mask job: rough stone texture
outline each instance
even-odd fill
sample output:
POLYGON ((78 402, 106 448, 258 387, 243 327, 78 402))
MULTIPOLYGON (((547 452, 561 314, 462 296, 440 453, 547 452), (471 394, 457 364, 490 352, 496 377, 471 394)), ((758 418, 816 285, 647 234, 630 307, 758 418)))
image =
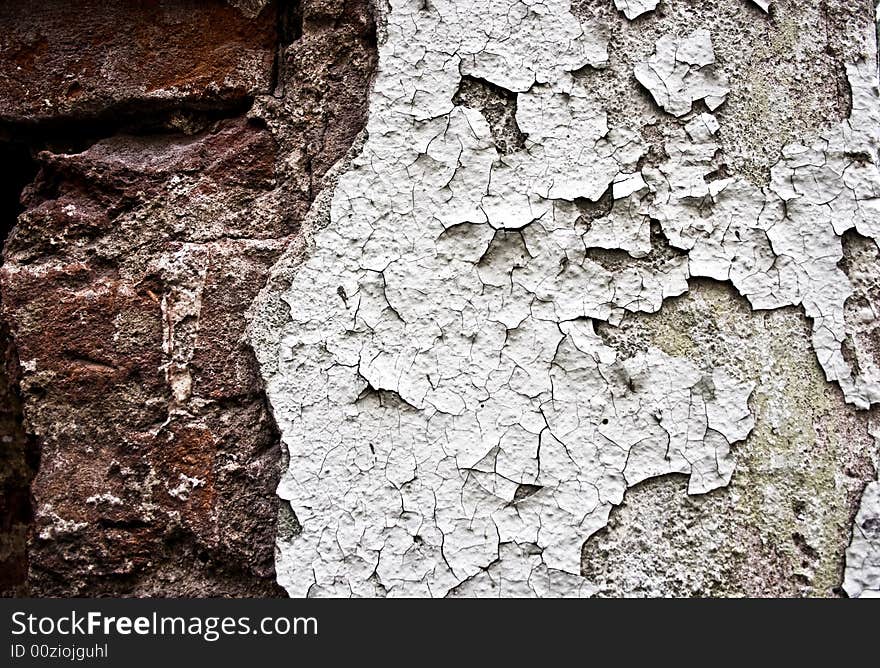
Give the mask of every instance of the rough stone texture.
MULTIPOLYGON (((36 180, 24 190, 24 210, 6 242, 2 272, 2 308, 19 356, 25 423, 40 449, 40 466, 32 488, 36 519, 30 536, 28 592, 33 595, 277 596, 273 559, 277 516, 278 436, 244 332, 244 314, 282 249, 297 235, 301 218, 322 186, 324 174, 347 150, 364 124, 367 94, 375 62, 375 26, 367 3, 271 3, 250 20, 258 8, 249 3, 245 14, 223 3, 161 2, 157 3, 41 3, 32 12, 5 13, 3 21, 16 23, 18 40, 45 33, 44 60, 30 63, 47 71, 35 84, 57 92, 56 75, 88 62, 76 102, 53 104, 51 113, 6 89, 0 95, 9 118, 37 124, 31 135, 39 139, 42 120, 50 120, 36 180), (59 150, 58 136, 76 136, 94 117, 111 119, 97 127, 112 130, 122 105, 128 124, 149 134, 116 134, 74 151, 59 150), (147 51, 161 38, 168 63, 159 68, 135 52, 118 53, 113 45, 134 42, 147 51), (70 49, 70 45, 120 24, 107 47, 70 49), (234 101, 258 96, 247 116, 215 120, 234 101), (175 115, 177 110, 203 109, 205 114, 175 115), (176 111, 162 116, 159 98, 176 111), (119 66, 108 73, 102 58, 119 66)), ((8 540, 22 541, 20 517, 8 540)), ((20 76, 5 70, 6 83, 20 76)))
POLYGON ((227 0, 228 4, 238 8, 245 16, 252 17, 257 16, 272 0, 227 0))
POLYGON ((844 584, 844 589, 850 597, 880 598, 880 483, 874 481, 865 490, 858 513, 854 521, 852 542, 846 553, 846 570, 844 584))
POLYGON ((102 2, 94 0, 9 0, 0 4, 0 55, 4 64, 0 71, 0 121, 28 122, 90 117, 107 118, 109 113, 133 112, 139 108, 185 107, 210 108, 236 105, 270 87, 277 40, 275 11, 266 10, 251 18, 221 0, 197 0, 102 2))
POLYGON ((278 492, 291 506, 290 530, 279 532, 278 579, 291 595, 835 595, 842 592, 844 554, 863 487, 876 473, 868 422, 880 396, 876 357, 876 245, 880 237, 880 96, 873 6, 860 0, 823 3, 666 2, 631 24, 609 1, 516 3, 494 0, 463 6, 454 2, 390 3, 363 151, 340 175, 332 200, 318 199, 303 236, 281 259, 253 311, 251 334, 288 458, 278 492))

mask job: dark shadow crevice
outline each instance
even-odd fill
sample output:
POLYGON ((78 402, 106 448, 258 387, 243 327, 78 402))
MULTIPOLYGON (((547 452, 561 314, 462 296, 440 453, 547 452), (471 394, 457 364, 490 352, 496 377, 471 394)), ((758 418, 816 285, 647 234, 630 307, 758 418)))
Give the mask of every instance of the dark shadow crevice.
MULTIPOLYGON (((4 321, 0 320, 0 435, 0 595, 7 596, 27 594, 27 533, 33 521, 33 508, 30 486, 38 466, 39 454, 35 439, 26 431, 19 384, 20 368, 12 334, 4 321)), ((0 243, 4 244, 22 210, 20 199, 22 190, 35 176, 37 167, 32 148, 27 142, 18 141, 0 141, 0 243)))

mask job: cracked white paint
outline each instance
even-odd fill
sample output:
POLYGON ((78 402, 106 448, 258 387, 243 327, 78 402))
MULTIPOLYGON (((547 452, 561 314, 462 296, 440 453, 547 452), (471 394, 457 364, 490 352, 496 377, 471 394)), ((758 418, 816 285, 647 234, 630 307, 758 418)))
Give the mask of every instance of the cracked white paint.
POLYGON ((718 108, 725 100, 729 90, 724 73, 715 71, 715 57, 709 30, 699 29, 682 39, 664 36, 656 42, 655 53, 645 61, 637 64, 634 70, 635 77, 651 94, 657 104, 671 114, 680 117, 690 112, 695 102, 703 100, 710 111, 718 108))
POLYGON ((634 19, 641 15, 654 10, 658 5, 660 0, 614 0, 615 7, 625 15, 630 20, 634 19))
POLYGON ((880 597, 880 482, 873 482, 866 487, 859 510, 854 521, 852 541, 846 552, 846 568, 843 588, 848 595, 855 598, 861 597, 870 598, 880 597))
MULTIPOLYGON (((686 292, 691 275, 729 281, 758 309, 800 304, 814 323, 813 345, 829 380, 840 382, 848 401, 865 407, 880 400, 877 379, 853 375, 840 349, 847 333, 843 307, 850 284, 838 266, 841 233, 851 227, 877 240, 880 197, 877 158, 880 131, 876 63, 870 58, 847 69, 854 98, 851 118, 807 147, 787 146, 767 188, 760 189, 738 177, 711 179, 719 122, 709 113, 687 116, 695 100, 717 109, 729 90, 715 71, 710 35, 701 29, 683 40, 664 38, 635 74, 665 110, 686 119, 665 141, 666 160, 639 168, 646 149, 637 131, 608 127, 602 102, 576 72, 585 66, 603 67, 607 52, 601 30, 583 26, 569 13, 567 0, 413 3, 391 2, 363 150, 337 182, 327 226, 310 230, 308 256, 292 271, 289 289, 261 296, 251 334, 290 461, 278 489, 297 515, 302 533, 278 538, 277 579, 291 595, 567 595, 592 593, 580 574, 581 545, 602 526, 629 486, 654 475, 689 473, 689 494, 699 494, 728 484, 734 469, 731 445, 747 437, 754 423, 747 404, 752 386, 718 369, 702 369, 654 349, 626 359, 595 334, 594 320, 618 323, 626 311, 656 312, 666 298, 686 292), (451 103, 463 74, 518 92, 516 120, 526 138, 524 150, 500 156, 485 118, 478 111, 451 103), (596 248, 620 250, 626 259, 623 268, 606 268, 592 254, 596 248), (611 210, 589 221, 584 203, 598 200, 611 188, 611 210), (266 303, 281 299, 290 309, 285 322, 267 316, 266 303), (662 254, 649 220, 658 220, 673 252, 662 254)), ((289 254, 276 272, 291 272, 289 254)))
POLYGON ((813 323, 813 345, 827 379, 839 383, 847 401, 863 409, 880 401, 880 378, 870 374, 855 375, 844 357, 843 346, 848 333, 844 315, 845 300, 853 293, 850 281, 837 264, 842 257, 841 235, 853 227, 860 235, 880 241, 880 173, 876 165, 880 131, 876 62, 872 57, 847 67, 854 102, 850 118, 823 134, 809 146, 786 145, 780 161, 772 168, 770 185, 762 190, 739 177, 708 181, 704 178, 714 170, 710 160, 718 149, 713 137, 719 126, 711 114, 698 115, 664 146, 670 158, 656 169, 644 168, 643 175, 656 195, 648 213, 660 221, 672 245, 688 251, 690 275, 730 281, 755 309, 770 309, 799 304, 813 323))
MULTIPOLYGON (((853 523, 851 541, 846 553, 843 589, 851 598, 880 598, 880 480, 868 483, 863 493, 859 508, 853 523)), ((876 444, 880 444, 880 429, 875 424, 870 432, 876 444)), ((880 461, 879 457, 875 464, 875 469, 880 461)))

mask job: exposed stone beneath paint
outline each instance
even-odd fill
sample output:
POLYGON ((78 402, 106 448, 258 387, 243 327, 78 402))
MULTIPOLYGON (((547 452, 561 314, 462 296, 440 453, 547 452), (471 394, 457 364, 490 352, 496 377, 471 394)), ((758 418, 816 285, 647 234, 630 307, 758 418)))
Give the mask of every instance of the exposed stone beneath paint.
POLYGON ((600 326, 600 333, 609 344, 631 353, 648 345, 717 367, 756 383, 750 403, 757 423, 749 438, 735 447, 736 467, 729 486, 702 496, 686 496, 684 480, 673 478, 649 480, 628 492, 623 504, 612 512, 608 526, 584 545, 582 567, 586 576, 597 583, 602 596, 840 596, 845 549, 852 529, 852 517, 866 480, 874 477, 874 444, 868 433, 869 414, 844 403, 840 390, 826 381, 809 345, 809 328, 795 308, 755 313, 728 285, 712 281, 692 281, 688 294, 666 302, 658 314, 628 317, 619 327, 600 326))
MULTIPOLYGON (((32 487, 35 521, 29 532, 29 578, 21 583, 23 560, 16 561, 18 591, 33 595, 270 596, 280 593, 273 576, 280 442, 245 335, 244 314, 282 250, 294 237, 329 168, 344 154, 362 128, 375 58, 375 26, 367 3, 278 3, 168 2, 158 7, 122 4, 107 16, 86 0, 74 4, 42 3, 25 12, 4 6, 3 20, 21 44, 23 71, 7 68, 0 79, 13 88, 29 77, 34 85, 25 96, 0 88, 5 121, 18 123, 37 150, 39 173, 23 194, 23 211, 5 243, 1 306, 20 361, 20 387, 27 431, 40 447, 40 465, 32 487), (79 72, 76 98, 56 99, 59 76, 79 72), (163 67, 127 48, 133 41, 148 50, 161 38, 163 67), (104 27, 115 26, 112 40, 98 39, 104 27), (25 49, 32 38, 44 45, 35 54, 25 49), (86 36, 98 34, 92 48, 86 36)), ((15 518, 0 548, 22 545, 27 518, 15 518)), ((28 471, 15 476, 27 497, 28 471)))

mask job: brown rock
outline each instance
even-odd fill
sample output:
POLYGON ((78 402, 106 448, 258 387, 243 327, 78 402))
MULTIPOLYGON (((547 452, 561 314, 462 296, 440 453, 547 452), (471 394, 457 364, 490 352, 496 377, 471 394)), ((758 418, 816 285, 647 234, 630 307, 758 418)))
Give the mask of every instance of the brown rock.
POLYGON ((221 0, 196 0, 108 2, 97 0, 8 0, 0 4, 0 61, 0 119, 7 121, 33 121, 71 117, 98 117, 110 112, 134 111, 138 106, 213 108, 237 104, 249 97, 269 91, 276 41, 274 11, 267 7, 252 19, 221 0))
MULTIPOLYGON (((272 560, 278 445, 248 351, 242 340, 242 315, 283 244, 273 239, 222 240, 217 221, 199 226, 194 197, 207 212, 254 199, 271 189, 275 146, 267 131, 233 120, 195 138, 122 138, 105 141, 76 156, 44 156, 45 167, 26 199, 29 207, 8 243, 3 274, 3 308, 12 326, 23 369, 22 387, 29 425, 41 442, 42 463, 33 487, 37 507, 35 534, 31 546, 31 589, 43 594, 179 594, 264 595, 274 592, 272 560), (193 220, 181 229, 172 229, 156 211, 194 213, 193 220), (199 360, 210 362, 207 384, 201 381, 199 360), (172 561, 175 579, 167 580, 172 561)), ((253 238, 267 232, 255 226, 253 238)))
MULTIPOLYGON (((19 75, 0 64, 0 106, 6 118, 37 123, 36 137, 44 120, 125 112, 152 133, 109 136, 77 152, 55 149, 58 126, 51 123, 53 141, 37 142, 39 172, 22 197, 24 209, 6 242, 0 278, 0 306, 21 363, 13 365, 24 404, 24 425, 17 428, 22 452, 29 436, 39 447, 42 460, 32 486, 35 522, 30 535, 28 592, 33 595, 277 596, 273 564, 280 446, 251 351, 244 338, 245 312, 322 186, 324 173, 346 152, 365 123, 368 90, 376 62, 375 28, 367 1, 304 4, 302 24, 286 28, 277 96, 261 96, 247 117, 211 120, 229 101, 265 88, 271 77, 262 54, 275 52, 275 18, 296 19, 289 6, 266 6, 251 23, 244 12, 222 2, 139 2, 116 5, 78 0, 59 12, 81 8, 65 33, 103 35, 104 23, 82 6, 102 6, 110 26, 124 22, 126 38, 107 35, 75 53, 63 37, 52 38, 63 24, 50 2, 38 2, 35 11, 0 9, 0 26, 15 26, 13 41, 44 34, 47 41, 27 63, 41 62, 47 76, 34 82, 34 90, 58 91, 60 74, 109 57, 126 40, 142 41, 119 65, 126 77, 82 77, 82 91, 73 102, 54 101, 51 113, 9 88, 19 75), (158 100, 211 112, 190 125, 154 124, 158 100), (174 62, 143 72, 143 57, 157 46, 157 20, 170 41, 159 56, 174 62)), ((15 578, 21 581, 23 532, 30 512, 27 489, 31 473, 24 465, 13 482, 22 510, 0 530, 0 536, 19 534, 15 578)))

